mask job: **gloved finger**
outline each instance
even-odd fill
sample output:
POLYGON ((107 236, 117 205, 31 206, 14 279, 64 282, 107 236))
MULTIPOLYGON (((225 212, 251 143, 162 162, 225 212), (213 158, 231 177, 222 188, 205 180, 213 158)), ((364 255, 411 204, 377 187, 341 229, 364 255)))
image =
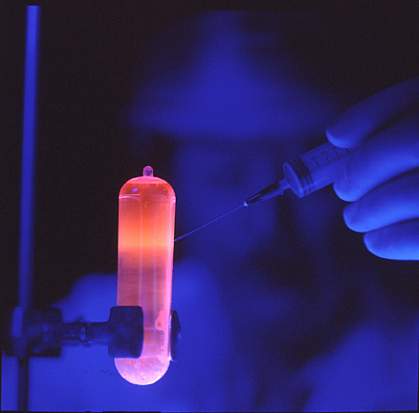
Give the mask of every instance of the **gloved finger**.
POLYGON ((362 141, 378 130, 382 126, 397 116, 403 113, 413 106, 419 103, 419 76, 387 88, 352 107, 341 115, 326 131, 327 138, 335 146, 346 148, 351 148, 356 146, 362 141))
POLYGON ((394 125, 383 130, 367 141, 361 146, 353 150, 343 163, 341 171, 335 182, 334 187, 336 194, 342 199, 348 201, 354 201, 358 199, 373 188, 398 175, 409 171, 419 166, 419 116, 417 112, 404 117, 394 125))
POLYGON ((366 233, 364 237, 364 242, 368 250, 373 254, 382 258, 397 260, 419 260, 419 220, 413 220, 395 224, 366 233))
POLYGON ((343 214, 346 225, 351 229, 358 232, 365 232, 373 230, 399 222, 419 218, 419 170, 396 178, 383 184, 369 192, 359 200, 346 207, 343 214))

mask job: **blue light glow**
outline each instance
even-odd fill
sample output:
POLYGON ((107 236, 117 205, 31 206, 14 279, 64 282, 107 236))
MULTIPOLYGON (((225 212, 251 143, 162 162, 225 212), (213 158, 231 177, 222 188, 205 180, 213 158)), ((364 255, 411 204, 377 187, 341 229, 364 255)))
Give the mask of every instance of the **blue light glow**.
POLYGON ((31 303, 33 254, 34 208, 35 161, 36 127, 37 105, 36 106, 37 92, 38 54, 39 32, 40 10, 39 6, 27 6, 27 15, 26 45, 25 60, 24 87, 23 120, 23 134, 21 170, 21 189, 20 222, 19 275, 19 304, 24 307, 29 307, 31 303))

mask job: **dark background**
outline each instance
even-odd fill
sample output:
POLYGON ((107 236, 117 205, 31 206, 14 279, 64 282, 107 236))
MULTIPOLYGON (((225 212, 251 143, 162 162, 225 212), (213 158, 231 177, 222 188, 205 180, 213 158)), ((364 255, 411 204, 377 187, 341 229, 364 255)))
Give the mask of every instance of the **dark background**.
MULTIPOLYGON (((152 7, 141 2, 42 2, 38 129, 36 171, 35 285, 34 292, 36 305, 48 303, 64 295, 75 277, 90 272, 113 272, 116 266, 117 191, 126 177, 134 174, 145 161, 164 160, 171 154, 170 142, 161 145, 156 137, 143 152, 144 161, 131 155, 128 139, 135 133, 125 125, 120 116, 120 110, 133 96, 135 84, 141 81, 141 63, 151 37, 172 22, 194 13, 210 10, 295 11, 313 10, 321 15, 329 29, 318 38, 306 27, 307 37, 302 29, 287 41, 294 46, 303 41, 324 42, 323 55, 311 55, 309 47, 298 57, 307 74, 326 87, 334 86, 348 90, 357 98, 357 90, 376 90, 384 85, 405 79, 417 73, 419 58, 419 28, 413 22, 418 20, 417 2, 393 2, 365 3, 361 6, 355 2, 322 3, 317 8, 303 2, 297 3, 284 2, 279 8, 263 2, 258 8, 245 3, 238 7, 229 7, 228 3, 212 3, 163 2, 152 7), (349 60, 346 47, 358 47, 359 61, 349 60), (333 68, 333 60, 339 67, 347 66, 346 73, 333 68)), ((4 271, 3 277, 8 288, 2 289, 3 303, 11 304, 15 302, 17 263, 22 101, 25 3, 5 1, 0 3, 2 51, 1 88, 1 141, 3 145, 4 188, 2 200, 3 211, 4 271)))
MULTIPOLYGON (((115 273, 117 255, 117 194, 122 183, 129 177, 137 175, 139 166, 147 163, 160 165, 160 176, 168 176, 171 169, 170 158, 177 143, 164 136, 153 135, 134 156, 130 145, 137 132, 127 125, 120 112, 133 98, 136 86, 143 79, 142 67, 150 47, 150 39, 174 21, 180 21, 186 16, 207 10, 232 9, 229 5, 217 3, 192 5, 184 2, 167 2, 145 7, 142 2, 51 2, 42 3, 38 127, 36 166, 35 260, 34 300, 35 306, 46 306, 67 294, 73 282, 84 273, 115 273)), ((342 91, 354 101, 381 88, 416 75, 419 71, 419 23, 419 8, 417 2, 383 2, 358 4, 354 2, 324 3, 316 9, 306 3, 285 3, 275 9, 271 5, 251 6, 243 3, 243 8, 257 12, 283 10, 313 10, 324 22, 324 32, 315 34, 309 25, 288 37, 291 53, 314 82, 327 90, 342 91), (307 39, 324 47, 312 54, 307 46, 307 39)), ((1 295, 2 307, 9 308, 16 304, 19 201, 25 8, 25 3, 1 2, 0 7, 1 51, 1 112, 0 133, 3 150, 2 172, 4 185, 2 200, 3 269, 1 295)), ((351 256, 362 256, 364 267, 378 269, 382 279, 397 297, 397 288, 403 289, 403 300, 417 301, 417 291, 412 287, 412 275, 417 273, 416 264, 378 261, 364 251, 358 235, 346 233, 337 245, 349 247, 333 249, 337 262, 347 266, 351 256), (398 284, 393 283, 395 271, 399 278, 398 284)), ((176 227, 178 234, 190 227, 184 222, 187 212, 180 210, 176 227)), ((175 260, 186 252, 184 245, 178 245, 175 260)), ((342 224, 337 230, 336 239, 341 238, 341 231, 346 231, 342 224)), ((254 22, 249 18, 248 30, 257 29, 254 22)), ((284 222, 292 211, 284 208, 284 222)), ((171 184, 176 188, 176 179, 171 184)))
MULTIPOLYGON (((178 2, 161 2, 150 5, 140 1, 100 2, 50 1, 42 3, 36 180, 34 302, 35 306, 47 306, 66 295, 77 278, 89 273, 115 273, 117 262, 117 194, 123 182, 139 173, 139 168, 148 163, 158 166, 159 176, 168 177, 177 192, 178 202, 176 232, 180 234, 197 223, 187 221, 192 206, 182 204, 184 184, 171 177, 172 159, 177 143, 163 135, 142 136, 121 114, 147 79, 144 69, 147 57, 157 52, 152 39, 174 22, 203 11, 214 10, 250 10, 255 13, 270 12, 260 21, 249 18, 246 28, 249 32, 260 30, 259 24, 273 29, 277 23, 275 11, 312 11, 324 23, 321 34, 309 25, 290 32, 286 40, 290 55, 298 64, 295 68, 324 90, 348 96, 345 105, 419 73, 419 4, 415 2, 315 2, 279 2, 274 6, 264 3, 178 2), (134 152, 132 144, 135 140, 143 142, 134 152)), ((0 98, 1 112, 0 135, 3 146, 2 170, 4 190, 1 200, 3 245, 1 302, 4 309, 16 306, 22 118, 23 68, 26 3, 3 1, 0 5, 0 47, 1 53, 0 98)), ((329 243, 324 247, 334 259, 334 273, 344 272, 357 274, 358 268, 378 274, 380 282, 395 302, 414 308, 418 305, 417 263, 378 260, 364 250, 359 234, 349 232, 339 216, 333 216, 329 243)), ((318 352, 332 350, 327 346, 328 334, 334 343, 362 314, 359 290, 361 285, 355 282, 348 286, 347 302, 335 313, 337 329, 321 333, 322 338, 298 349, 293 345, 288 358, 293 369, 318 352)), ((293 260, 283 272, 283 279, 269 277, 269 283, 294 282, 303 289, 309 260, 293 260)), ((290 224, 295 200, 290 198, 279 212, 290 244, 304 249, 290 224)), ((178 70, 176 58, 185 61, 192 57, 193 48, 174 55, 173 65, 159 68, 163 74, 178 70)), ((256 270, 272 273, 271 264, 261 255, 256 270)), ((188 243, 176 245, 175 261, 188 253, 188 243)), ((272 67, 278 64, 272 56, 272 67)), ((244 274, 249 268, 239 268, 244 274)))

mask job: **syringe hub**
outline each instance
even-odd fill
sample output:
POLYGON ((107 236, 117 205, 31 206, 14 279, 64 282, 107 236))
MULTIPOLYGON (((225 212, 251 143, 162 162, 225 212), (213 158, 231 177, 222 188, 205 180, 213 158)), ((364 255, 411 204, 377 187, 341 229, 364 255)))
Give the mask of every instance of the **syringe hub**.
POLYGON ((248 206, 255 203, 262 201, 268 200, 275 197, 283 194, 285 190, 289 188, 289 184, 284 178, 279 181, 271 184, 254 194, 248 197, 244 202, 244 206, 248 206))

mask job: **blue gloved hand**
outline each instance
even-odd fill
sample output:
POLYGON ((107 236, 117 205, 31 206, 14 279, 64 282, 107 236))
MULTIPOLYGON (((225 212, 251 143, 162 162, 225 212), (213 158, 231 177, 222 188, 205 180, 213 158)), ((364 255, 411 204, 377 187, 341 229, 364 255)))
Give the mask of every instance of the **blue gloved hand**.
POLYGON ((344 219, 347 226, 354 231, 365 233, 364 242, 369 251, 379 257, 397 260, 419 260, 419 77, 393 86, 365 100, 349 109, 331 126, 327 129, 327 137, 332 144, 344 148, 355 148, 344 165, 341 175, 335 183, 334 188, 336 193, 341 199, 352 203, 344 209, 344 219))

